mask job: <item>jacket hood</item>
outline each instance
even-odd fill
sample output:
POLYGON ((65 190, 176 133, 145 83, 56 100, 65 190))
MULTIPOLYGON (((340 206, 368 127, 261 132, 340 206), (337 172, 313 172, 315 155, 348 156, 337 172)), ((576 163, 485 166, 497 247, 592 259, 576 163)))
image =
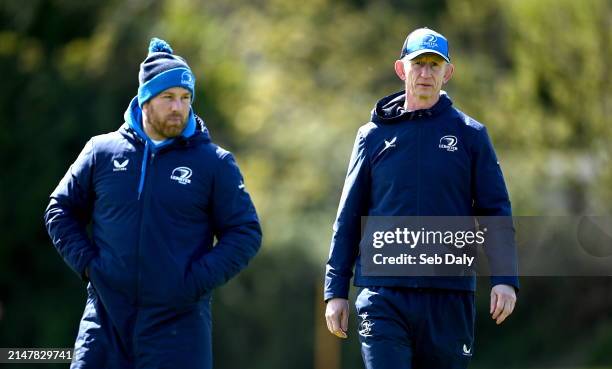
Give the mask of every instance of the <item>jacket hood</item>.
POLYGON ((411 120, 423 117, 431 117, 439 114, 452 105, 452 101, 444 91, 441 91, 439 99, 435 105, 428 109, 422 109, 409 112, 404 109, 405 97, 405 91, 400 91, 383 98, 378 101, 372 111, 371 121, 375 123, 388 124, 396 123, 407 120, 411 120))
POLYGON ((210 142, 210 134, 202 118, 194 114, 192 108, 190 110, 187 124, 181 135, 175 138, 168 139, 161 143, 156 145, 146 134, 142 126, 142 111, 138 104, 138 97, 136 96, 131 101, 124 114, 125 123, 122 129, 129 132, 139 140, 145 142, 152 148, 157 149, 169 145, 175 141, 180 140, 185 141, 189 141, 194 139, 203 140, 210 142))

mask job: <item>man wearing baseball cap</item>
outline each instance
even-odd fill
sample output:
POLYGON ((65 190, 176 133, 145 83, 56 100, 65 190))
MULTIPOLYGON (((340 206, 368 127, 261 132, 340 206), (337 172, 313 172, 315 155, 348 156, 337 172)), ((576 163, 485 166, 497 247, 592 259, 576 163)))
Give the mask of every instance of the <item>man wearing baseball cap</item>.
MULTIPOLYGON (((507 218, 512 215, 509 197, 499 163, 485 127, 454 107, 450 97, 441 90, 454 74, 447 40, 443 35, 428 28, 420 28, 410 33, 404 42, 399 60, 395 61, 395 72, 404 83, 404 90, 383 98, 374 107, 370 121, 358 130, 336 218, 325 278, 326 321, 331 334, 347 338, 349 309, 348 298, 350 281, 354 274, 354 284, 360 288, 356 303, 362 356, 367 369, 435 369, 466 368, 474 352, 475 288, 477 283, 473 274, 449 275, 372 275, 365 272, 359 249, 362 236, 362 217, 466 217, 473 223, 476 217, 481 226, 489 221, 487 217, 507 218)), ((490 266, 504 265, 504 273, 491 274, 490 314, 497 324, 501 324, 514 310, 518 286, 514 230, 511 225, 488 230, 505 242, 495 242, 487 252, 490 266)))
POLYGON ((133 98, 124 115, 124 124, 116 131, 91 138, 52 194, 44 216, 47 230, 58 252, 78 276, 87 281, 87 301, 76 340, 72 368, 212 368, 211 329, 211 292, 240 272, 260 248, 261 230, 256 212, 232 154, 212 143, 204 122, 192 112, 192 104, 195 94, 195 78, 185 59, 174 54, 169 44, 155 37, 150 43, 148 55, 140 66, 138 95, 133 98), (91 237, 86 227, 91 224, 91 237))

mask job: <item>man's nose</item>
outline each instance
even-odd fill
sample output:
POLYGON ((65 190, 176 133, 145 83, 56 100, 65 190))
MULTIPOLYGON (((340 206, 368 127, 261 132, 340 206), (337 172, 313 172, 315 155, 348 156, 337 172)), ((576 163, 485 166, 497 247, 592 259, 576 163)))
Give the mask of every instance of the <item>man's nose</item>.
POLYGON ((425 77, 429 77, 431 74, 432 70, 430 65, 426 64, 421 69, 421 76, 425 77))
POLYGON ((174 111, 178 111, 182 110, 183 101, 179 98, 175 98, 177 99, 173 99, 171 103, 171 109, 174 111))

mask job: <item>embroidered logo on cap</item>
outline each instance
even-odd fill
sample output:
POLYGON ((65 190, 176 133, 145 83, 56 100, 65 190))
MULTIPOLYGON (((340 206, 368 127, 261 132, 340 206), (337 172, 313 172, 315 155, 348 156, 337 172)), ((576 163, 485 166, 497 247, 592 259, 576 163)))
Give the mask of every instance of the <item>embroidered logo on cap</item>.
POLYGON ((421 45, 430 48, 435 48, 438 46, 436 42, 437 41, 437 37, 435 35, 431 34, 428 34, 423 37, 421 45))
POLYGON ((195 83, 193 76, 190 71, 185 71, 181 76, 181 84, 182 84, 192 89, 194 88, 194 81, 195 83))

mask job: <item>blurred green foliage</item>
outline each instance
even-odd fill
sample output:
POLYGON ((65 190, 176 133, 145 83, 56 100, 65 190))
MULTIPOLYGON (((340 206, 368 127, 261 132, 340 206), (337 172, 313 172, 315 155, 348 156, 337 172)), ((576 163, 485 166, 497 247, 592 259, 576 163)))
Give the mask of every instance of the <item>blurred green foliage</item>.
MULTIPOLYGON (((195 110, 206 119, 214 140, 235 153, 264 225, 264 247, 249 269, 215 295, 215 360, 217 368, 311 368, 313 364, 314 312, 316 289, 320 285, 335 213, 356 128, 369 120, 369 112, 378 98, 403 88, 392 69, 407 32, 426 25, 448 36, 456 71, 447 91, 461 109, 486 124, 497 148, 517 215, 607 214, 612 210, 611 111, 612 7, 609 0, 464 0, 408 1, 321 0, 131 1, 53 0, 20 1, 2 0, 0 4, 0 157, 3 171, 0 182, 0 347, 63 347, 72 345, 85 299, 83 286, 62 263, 47 237, 41 219, 49 194, 89 137, 118 128, 122 122, 122 113, 137 90, 138 67, 146 53, 150 36, 167 39, 179 55, 185 56, 197 76, 195 110)), ((612 366, 612 284, 607 278, 524 278, 516 314, 501 328, 495 327, 488 316, 488 281, 480 281, 477 351, 472 368, 612 366)), ((361 367, 354 330, 350 341, 343 346, 343 368, 361 367)))

